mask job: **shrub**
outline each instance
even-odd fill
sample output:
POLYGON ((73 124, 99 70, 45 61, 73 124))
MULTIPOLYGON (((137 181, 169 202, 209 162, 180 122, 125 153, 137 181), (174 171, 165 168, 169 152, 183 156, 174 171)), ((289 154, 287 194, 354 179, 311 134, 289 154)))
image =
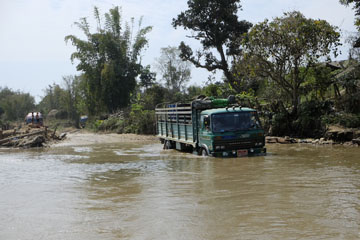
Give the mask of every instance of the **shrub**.
POLYGON ((152 110, 143 110, 141 106, 137 104, 133 104, 132 109, 127 118, 126 118, 124 131, 125 133, 146 134, 155 134, 155 112, 152 110))
POLYGON ((323 122, 326 124, 334 124, 342 126, 348 128, 359 128, 360 126, 360 114, 354 114, 342 112, 340 113, 339 113, 331 115, 327 115, 323 117, 323 122))
POLYGON ((298 115, 296 119, 292 119, 290 115, 286 111, 277 113, 274 116, 272 127, 273 134, 279 136, 283 136, 310 137, 318 137, 322 136, 326 129, 326 125, 322 118, 323 115, 330 114, 332 110, 332 102, 326 101, 310 100, 312 101, 307 101, 300 104, 299 109, 298 115))
POLYGON ((323 135, 326 130, 326 124, 322 120, 322 116, 330 113, 332 104, 330 101, 326 101, 310 100, 312 101, 307 101, 300 104, 299 115, 297 119, 293 124, 293 129, 297 136, 302 137, 319 137, 323 135))

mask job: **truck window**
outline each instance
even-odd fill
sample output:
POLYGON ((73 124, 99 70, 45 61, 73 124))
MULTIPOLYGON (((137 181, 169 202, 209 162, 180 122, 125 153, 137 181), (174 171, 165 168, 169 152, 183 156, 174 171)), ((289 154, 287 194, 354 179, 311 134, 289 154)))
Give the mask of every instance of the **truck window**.
POLYGON ((256 112, 230 112, 232 113, 228 113, 214 114, 212 117, 212 128, 213 132, 222 132, 235 131, 248 130, 261 128, 260 124, 257 117, 256 112))
POLYGON ((210 130, 210 119, 208 115, 203 115, 202 117, 201 115, 200 122, 200 123, 202 130, 210 130))

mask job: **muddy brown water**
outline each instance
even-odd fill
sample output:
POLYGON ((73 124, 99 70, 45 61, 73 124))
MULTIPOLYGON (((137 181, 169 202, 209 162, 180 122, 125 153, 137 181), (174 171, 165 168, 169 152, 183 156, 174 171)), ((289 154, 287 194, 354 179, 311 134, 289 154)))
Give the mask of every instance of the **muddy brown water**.
POLYGON ((223 159, 219 158, 199 157, 186 153, 180 153, 174 150, 162 150, 162 146, 156 142, 137 143, 125 143, 97 144, 82 146, 64 146, 41 150, 10 150, 0 149, 0 239, 182 239, 360 239, 360 148, 329 147, 304 145, 268 145, 268 156, 260 157, 223 159))

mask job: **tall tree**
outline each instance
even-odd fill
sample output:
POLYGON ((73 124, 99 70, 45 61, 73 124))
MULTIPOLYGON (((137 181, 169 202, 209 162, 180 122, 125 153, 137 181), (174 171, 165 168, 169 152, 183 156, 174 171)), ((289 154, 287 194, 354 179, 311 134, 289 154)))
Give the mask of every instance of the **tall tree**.
POLYGON ((111 9, 104 16, 105 22, 102 22, 99 11, 95 6, 94 11, 94 16, 97 23, 97 28, 95 33, 91 33, 89 24, 86 18, 80 19, 80 22, 75 23, 84 33, 87 39, 83 40, 73 35, 69 35, 65 37, 65 41, 71 41, 77 50, 71 56, 71 60, 79 60, 77 70, 81 71, 86 82, 86 100, 90 114, 98 114, 102 112, 111 111, 127 106, 130 101, 130 96, 136 85, 136 77, 141 73, 140 54, 147 44, 146 34, 151 30, 151 27, 142 28, 140 19, 137 33, 133 34, 134 19, 129 26, 127 22, 123 28, 121 16, 118 6, 111 9))
POLYGON ((183 61, 180 57, 180 50, 175 47, 167 47, 161 49, 161 55, 159 59, 157 59, 157 67, 161 74, 162 78, 165 83, 166 88, 168 88, 172 94, 185 90, 186 84, 191 78, 191 72, 190 63, 187 61, 183 61))
POLYGON ((256 25, 252 29, 249 33, 246 41, 245 41, 247 57, 252 59, 252 69, 259 76, 269 79, 274 82, 279 89, 284 92, 290 101, 291 111, 291 115, 295 117, 297 116, 302 90, 302 86, 310 69, 320 60, 330 59, 330 52, 337 56, 337 47, 340 45, 339 34, 336 27, 332 26, 324 20, 319 20, 307 19, 299 12, 295 11, 293 12, 285 13, 284 16, 276 18, 271 22, 267 20, 256 25))
POLYGON ((231 71, 231 66, 235 57, 241 53, 241 39, 244 33, 247 33, 252 24, 244 20, 240 21, 237 16, 238 10, 241 10, 240 0, 188 0, 188 10, 182 12, 173 20, 172 25, 176 28, 181 26, 186 30, 190 30, 194 33, 190 37, 200 41, 202 45, 202 50, 198 50, 194 53, 190 47, 183 42, 180 43, 181 58, 190 61, 197 67, 206 69, 209 71, 222 70, 228 83, 235 89, 237 89, 236 79, 231 71), (214 54, 213 49, 217 52, 219 57, 214 54))

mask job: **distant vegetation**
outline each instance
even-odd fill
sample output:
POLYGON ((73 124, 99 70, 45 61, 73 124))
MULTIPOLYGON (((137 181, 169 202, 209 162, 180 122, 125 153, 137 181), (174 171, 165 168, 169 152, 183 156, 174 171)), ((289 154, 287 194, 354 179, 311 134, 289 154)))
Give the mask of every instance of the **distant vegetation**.
MULTIPOLYGON (((77 62, 78 76, 64 76, 62 84, 52 84, 44 90, 44 96, 38 105, 34 105, 34 98, 28 94, 19 92, 6 88, 0 88, 0 124, 4 125, 9 122, 23 119, 27 112, 37 110, 56 119, 62 119, 71 125, 78 127, 80 115, 89 115, 87 127, 97 131, 107 131, 123 133, 153 134, 155 129, 154 121, 154 108, 158 103, 189 101, 199 95, 226 97, 231 94, 236 95, 240 104, 250 106, 258 109, 269 134, 305 137, 317 137, 323 135, 328 124, 337 124, 347 127, 360 128, 360 49, 354 47, 359 38, 359 32, 350 38, 349 57, 347 61, 333 62, 332 58, 337 56, 340 43, 340 34, 338 28, 321 19, 309 19, 297 11, 285 13, 281 16, 255 24, 238 19, 242 9, 240 0, 212 0, 208 1, 188 0, 188 9, 175 16, 172 22, 173 28, 183 28, 193 33, 190 37, 199 41, 203 48, 196 50, 187 45, 185 38, 178 47, 165 46, 161 50, 159 59, 154 59, 156 63, 153 67, 142 65, 141 58, 148 44, 147 36, 153 27, 147 26, 143 27, 140 19, 136 25, 134 20, 124 23, 118 7, 114 7, 102 16, 98 9, 94 7, 94 16, 97 26, 90 26, 86 18, 82 18, 76 24, 85 34, 85 40, 70 34, 64 39, 75 46, 76 50, 71 56, 71 60, 77 62), (223 80, 215 82, 210 76, 204 86, 187 85, 191 79, 191 65, 208 70, 210 74, 215 71, 223 71, 223 80)), ((355 25, 359 28, 359 20, 360 2, 356 0, 341 0, 340 4, 351 5, 355 11, 356 19, 355 25)))

